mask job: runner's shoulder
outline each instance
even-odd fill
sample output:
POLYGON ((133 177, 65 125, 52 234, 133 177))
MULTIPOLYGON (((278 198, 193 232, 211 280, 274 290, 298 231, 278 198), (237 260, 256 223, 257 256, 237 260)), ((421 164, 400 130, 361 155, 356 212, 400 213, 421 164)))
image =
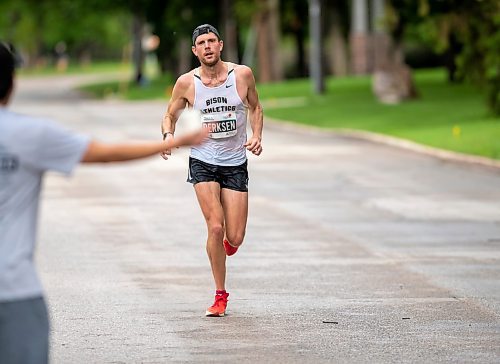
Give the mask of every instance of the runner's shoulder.
POLYGON ((237 64, 233 63, 229 63, 236 72, 244 75, 248 74, 252 74, 252 72, 251 68, 245 65, 237 64))
POLYGON ((175 86, 180 89, 187 89, 193 84, 193 80, 194 70, 192 70, 179 76, 177 79, 175 86))
POLYGON ((232 64, 236 74, 238 77, 250 82, 254 79, 252 69, 246 65, 232 64))

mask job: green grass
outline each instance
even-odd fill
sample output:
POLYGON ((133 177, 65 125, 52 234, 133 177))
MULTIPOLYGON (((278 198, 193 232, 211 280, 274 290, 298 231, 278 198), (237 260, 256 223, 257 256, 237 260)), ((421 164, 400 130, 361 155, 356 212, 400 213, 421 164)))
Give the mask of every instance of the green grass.
POLYGON ((98 73, 113 72, 130 72, 132 68, 129 63, 120 63, 111 61, 109 62, 94 62, 84 65, 77 63, 69 63, 68 67, 63 71, 58 69, 52 65, 47 65, 29 68, 20 68, 19 73, 20 77, 35 76, 40 76, 65 75, 98 73))
POLYGON ((141 100, 160 99, 167 100, 170 96, 173 83, 172 77, 168 75, 165 75, 146 82, 143 86, 139 86, 129 81, 119 82, 108 82, 83 86, 78 89, 94 96, 100 98, 115 96, 128 100, 141 100))
POLYGON ((331 78, 326 81, 327 92, 322 96, 312 95, 310 80, 304 80, 277 84, 259 85, 259 91, 262 99, 268 106, 265 110, 265 115, 273 118, 330 129, 343 128, 365 130, 398 137, 435 147, 454 151, 500 159, 500 119, 487 114, 484 97, 478 89, 470 85, 450 85, 445 80, 445 73, 441 70, 426 70, 415 72, 415 80, 420 95, 418 99, 397 105, 384 105, 377 102, 371 91, 371 83, 368 77, 336 79, 331 78), (295 107, 279 107, 280 99, 299 96, 295 107))
MULTIPOLYGON (((371 90, 371 81, 369 77, 328 78, 326 84, 327 92, 323 95, 313 94, 310 80, 293 80, 280 83, 258 85, 259 94, 263 104, 265 115, 277 119, 329 129, 359 129, 398 137, 435 147, 464 153, 500 159, 500 119, 489 115, 486 108, 484 95, 475 87, 463 84, 453 85, 446 82, 444 70, 421 70, 414 73, 417 88, 420 95, 418 99, 397 105, 386 105, 378 103, 371 90)), ((144 99, 167 99, 173 83, 173 78, 166 76, 153 81, 148 85, 140 87, 115 83, 88 86, 82 89, 101 97, 116 93, 121 89, 121 97, 131 100, 144 99)))

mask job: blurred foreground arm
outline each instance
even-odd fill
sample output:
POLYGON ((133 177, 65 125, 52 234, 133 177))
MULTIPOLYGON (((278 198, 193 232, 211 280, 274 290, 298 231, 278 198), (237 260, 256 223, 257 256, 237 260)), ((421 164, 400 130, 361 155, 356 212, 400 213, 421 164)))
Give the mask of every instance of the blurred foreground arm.
POLYGON ((182 146, 196 145, 202 142, 208 136, 208 130, 204 128, 198 131, 174 138, 170 138, 163 141, 130 143, 108 144, 95 141, 91 141, 81 161, 83 163, 98 163, 126 161, 143 158, 155 155, 169 149, 182 146))

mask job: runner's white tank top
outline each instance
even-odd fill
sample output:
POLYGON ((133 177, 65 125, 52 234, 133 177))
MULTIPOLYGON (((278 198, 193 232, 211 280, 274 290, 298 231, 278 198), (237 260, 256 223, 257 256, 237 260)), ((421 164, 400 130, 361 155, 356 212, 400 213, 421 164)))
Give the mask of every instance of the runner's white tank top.
POLYGON ((247 108, 239 96, 237 90, 235 72, 233 68, 228 65, 228 75, 226 81, 218 87, 208 87, 203 84, 199 75, 199 69, 195 70, 194 77, 195 93, 193 109, 200 110, 203 124, 210 129, 209 137, 201 145, 191 148, 191 157, 195 158, 204 162, 216 165, 225 166, 235 166, 243 164, 247 159, 244 144, 247 139, 246 131, 247 125, 247 108))

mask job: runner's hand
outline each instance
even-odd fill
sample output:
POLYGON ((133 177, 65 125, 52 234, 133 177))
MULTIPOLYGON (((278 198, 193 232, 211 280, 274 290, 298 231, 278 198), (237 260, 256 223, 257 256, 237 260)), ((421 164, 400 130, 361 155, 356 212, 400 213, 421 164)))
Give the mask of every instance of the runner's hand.
POLYGON ((245 147, 255 155, 259 156, 262 152, 263 149, 261 143, 261 138, 253 136, 253 137, 248 140, 245 144, 245 147))
MULTIPOLYGON (((160 156, 161 155, 163 159, 168 160, 168 159, 171 154, 171 149, 166 149, 165 151, 161 152, 160 156)), ((169 133, 166 136, 165 141, 173 140, 173 134, 169 133)))
POLYGON ((200 128, 199 130, 193 131, 179 136, 175 138, 169 133, 164 141, 167 141, 170 148, 162 152, 161 155, 166 161, 171 154, 171 148, 175 147, 178 148, 182 146, 192 146, 201 144, 208 136, 209 132, 209 128, 200 128))

